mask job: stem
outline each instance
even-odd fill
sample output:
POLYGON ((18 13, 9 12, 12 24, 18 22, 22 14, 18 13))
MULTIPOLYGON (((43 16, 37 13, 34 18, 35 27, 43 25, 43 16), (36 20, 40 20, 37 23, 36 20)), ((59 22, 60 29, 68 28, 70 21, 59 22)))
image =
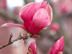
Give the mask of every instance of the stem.
POLYGON ((23 40, 28 38, 27 37, 26 35, 25 37, 25 34, 23 38, 21 35, 16 39, 11 41, 12 35, 11 33, 9 40, 10 41, 6 44, 0 47, 0 49, 4 48, 10 45, 16 41, 23 39, 23 40))

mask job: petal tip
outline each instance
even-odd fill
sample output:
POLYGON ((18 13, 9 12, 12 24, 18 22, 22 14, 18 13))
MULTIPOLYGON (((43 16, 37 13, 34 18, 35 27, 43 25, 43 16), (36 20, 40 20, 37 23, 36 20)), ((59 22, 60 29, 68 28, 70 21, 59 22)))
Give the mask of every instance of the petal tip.
POLYGON ((46 9, 47 3, 47 1, 43 1, 41 5, 41 7, 46 9))
POLYGON ((7 25, 7 23, 6 23, 2 25, 0 26, 3 27, 7 25))
POLYGON ((34 39, 31 43, 31 44, 35 45, 35 41, 34 39))
POLYGON ((34 43, 35 43, 35 40, 31 41, 34 43))
POLYGON ((43 1, 42 3, 47 3, 47 1, 43 1))
POLYGON ((64 40, 64 36, 63 35, 60 39, 60 40, 64 40))

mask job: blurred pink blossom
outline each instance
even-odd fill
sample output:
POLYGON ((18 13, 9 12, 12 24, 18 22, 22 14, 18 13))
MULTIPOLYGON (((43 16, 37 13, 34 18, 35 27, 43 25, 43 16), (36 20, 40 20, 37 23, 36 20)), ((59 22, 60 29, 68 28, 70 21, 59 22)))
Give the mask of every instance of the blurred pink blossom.
POLYGON ((52 30, 56 32, 60 30, 60 25, 58 23, 54 22, 50 25, 50 30, 52 30))
POLYGON ((61 9, 61 13, 63 14, 67 13, 67 7, 66 6, 62 6, 61 9))
POLYGON ((72 13, 72 0, 58 0, 55 2, 53 2, 54 9, 55 9, 57 13, 61 15, 65 14, 72 13))

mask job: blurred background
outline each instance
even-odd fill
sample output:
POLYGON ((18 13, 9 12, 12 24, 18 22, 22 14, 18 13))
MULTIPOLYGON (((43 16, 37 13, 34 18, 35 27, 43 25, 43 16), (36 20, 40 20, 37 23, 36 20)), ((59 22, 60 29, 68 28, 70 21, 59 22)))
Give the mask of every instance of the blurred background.
MULTIPOLYGON (((72 0, 0 0, 0 26, 3 24, 6 23, 10 22, 22 24, 23 22, 21 18, 19 16, 19 12, 21 8, 21 7, 30 2, 39 2, 46 1, 52 6, 53 12, 53 20, 50 26, 48 26, 48 28, 44 30, 43 30, 38 33, 41 37, 40 39, 36 39, 36 43, 38 48, 37 50, 38 54, 49 54, 49 52, 54 43, 62 36, 64 36, 65 40, 65 47, 63 53, 64 54, 72 54, 72 0)), ((29 37, 28 42, 26 47, 24 47, 24 43, 23 40, 16 41, 16 42, 11 45, 6 47, 7 48, 0 49, 0 54, 26 54, 27 50, 27 49, 29 45, 33 39, 34 38, 30 38, 29 37)), ((0 27, 0 46, 4 45, 4 44, 8 43, 9 38, 11 33, 13 34, 13 36, 12 40, 16 39, 19 35, 19 33, 25 34, 25 31, 23 29, 16 27, 13 28, 7 27, 2 28, 0 27)))

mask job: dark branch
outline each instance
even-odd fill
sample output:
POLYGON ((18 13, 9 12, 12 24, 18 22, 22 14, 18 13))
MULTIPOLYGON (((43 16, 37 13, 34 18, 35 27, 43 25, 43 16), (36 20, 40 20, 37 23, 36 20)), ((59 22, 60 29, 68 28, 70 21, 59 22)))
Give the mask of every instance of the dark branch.
POLYGON ((12 36, 13 38, 12 32, 9 39, 9 42, 11 42, 12 36))
POLYGON ((27 35, 25 36, 26 35, 21 36, 21 34, 17 39, 13 40, 10 39, 12 39, 12 35, 11 33, 9 40, 10 41, 6 44, 0 47, 0 49, 4 48, 10 45, 16 41, 21 40, 21 39, 26 40, 27 39, 27 35))

